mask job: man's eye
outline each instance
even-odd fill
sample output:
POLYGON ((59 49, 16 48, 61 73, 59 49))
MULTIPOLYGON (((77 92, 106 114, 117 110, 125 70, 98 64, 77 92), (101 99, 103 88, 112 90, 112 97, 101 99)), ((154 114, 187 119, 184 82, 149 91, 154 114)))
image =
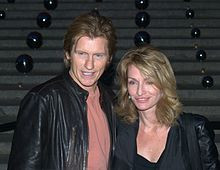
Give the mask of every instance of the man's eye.
POLYGON ((98 58, 103 58, 105 56, 102 54, 96 54, 95 57, 98 58))
POLYGON ((87 56, 87 53, 78 51, 75 53, 79 56, 87 56))
POLYGON ((78 52, 79 55, 85 55, 85 53, 83 52, 78 52))

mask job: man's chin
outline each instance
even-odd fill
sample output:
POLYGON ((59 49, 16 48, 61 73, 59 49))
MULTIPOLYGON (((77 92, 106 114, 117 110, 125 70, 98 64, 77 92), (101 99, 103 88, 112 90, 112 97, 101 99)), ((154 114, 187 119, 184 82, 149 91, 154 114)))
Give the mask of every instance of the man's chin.
POLYGON ((81 83, 84 87, 89 88, 95 87, 97 84, 97 82, 93 82, 95 81, 91 82, 83 82, 81 83))

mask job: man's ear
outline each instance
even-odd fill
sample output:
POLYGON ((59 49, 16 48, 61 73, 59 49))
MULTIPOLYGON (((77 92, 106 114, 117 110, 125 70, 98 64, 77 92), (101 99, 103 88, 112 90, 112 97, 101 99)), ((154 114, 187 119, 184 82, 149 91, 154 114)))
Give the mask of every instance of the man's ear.
POLYGON ((68 52, 66 50, 65 52, 65 56, 68 61, 70 58, 70 56, 68 52))
POLYGON ((108 60, 108 66, 112 61, 112 56, 110 56, 108 60))
POLYGON ((112 61, 112 56, 110 56, 108 60, 106 65, 105 70, 108 69, 108 68, 112 61))

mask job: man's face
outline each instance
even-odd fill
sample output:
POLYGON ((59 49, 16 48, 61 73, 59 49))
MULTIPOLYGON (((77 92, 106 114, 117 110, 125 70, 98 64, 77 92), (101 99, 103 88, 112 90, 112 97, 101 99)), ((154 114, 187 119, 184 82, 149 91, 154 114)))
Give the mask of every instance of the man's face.
POLYGON ((110 57, 108 51, 108 43, 106 39, 102 37, 98 37, 92 39, 86 36, 82 36, 73 47, 71 52, 70 54, 66 53, 66 57, 70 60, 70 74, 74 81, 80 86, 87 91, 94 90, 97 84, 97 82, 103 73, 110 59, 110 57))

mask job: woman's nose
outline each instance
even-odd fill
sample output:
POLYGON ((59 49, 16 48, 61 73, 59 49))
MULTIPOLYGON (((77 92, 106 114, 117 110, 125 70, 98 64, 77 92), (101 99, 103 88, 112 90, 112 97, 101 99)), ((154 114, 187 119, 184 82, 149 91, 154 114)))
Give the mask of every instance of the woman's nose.
POLYGON ((138 87, 137 91, 137 95, 141 96, 141 95, 145 93, 145 88, 144 90, 143 84, 139 84, 138 87))

